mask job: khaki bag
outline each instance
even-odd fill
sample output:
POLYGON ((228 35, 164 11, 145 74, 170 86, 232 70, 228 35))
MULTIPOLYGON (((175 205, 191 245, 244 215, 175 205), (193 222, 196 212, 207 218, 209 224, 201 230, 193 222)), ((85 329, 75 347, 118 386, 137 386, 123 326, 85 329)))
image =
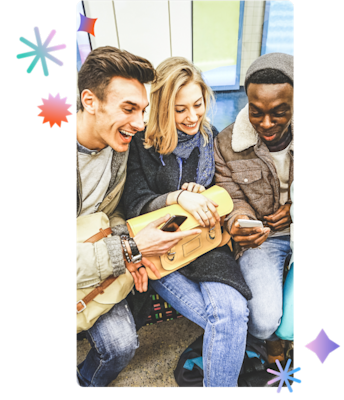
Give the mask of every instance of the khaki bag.
MULTIPOLYGON (((111 276, 105 279, 97 284, 90 287, 77 289, 77 333, 91 328, 100 316, 106 313, 116 304, 123 300, 133 288, 134 282, 130 273, 126 268, 126 273, 115 278, 111 276)), ((112 235, 108 217, 104 212, 98 212, 93 214, 81 216, 77 218, 77 243, 94 243, 97 259, 106 262, 110 262, 106 246, 103 239, 112 235)), ((78 263, 82 263, 82 259, 78 258, 78 263)))
MULTIPOLYGON (((187 237, 179 241, 178 244, 167 253, 160 257, 149 257, 162 276, 163 277, 187 265, 202 255, 217 247, 223 246, 227 244, 231 247, 230 240, 231 236, 224 230, 222 233, 221 223, 217 222, 213 228, 205 227, 200 226, 198 221, 178 204, 174 204, 146 214, 127 220, 127 225, 130 236, 134 237, 141 230, 151 222, 168 214, 173 215, 183 215, 188 217, 180 228, 183 231, 197 228, 202 230, 202 234, 187 237)), ((206 197, 214 201, 218 204, 217 211, 222 220, 233 210, 233 202, 227 191, 221 187, 215 185, 201 193, 206 197)), ((147 273, 150 279, 156 280, 157 278, 151 270, 147 268, 147 273)))

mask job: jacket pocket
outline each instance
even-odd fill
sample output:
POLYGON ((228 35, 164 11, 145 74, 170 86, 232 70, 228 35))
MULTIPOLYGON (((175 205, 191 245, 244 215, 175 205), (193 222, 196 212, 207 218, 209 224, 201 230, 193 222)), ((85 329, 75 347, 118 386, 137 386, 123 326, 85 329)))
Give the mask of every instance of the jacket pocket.
POLYGON ((270 186, 263 176, 261 169, 248 169, 248 170, 237 172, 232 172, 232 178, 234 182, 238 184, 245 195, 249 200, 256 200, 264 196, 272 194, 272 190, 270 186))
POLYGON ((258 170, 249 170, 238 172, 233 172, 232 174, 233 181, 241 185, 248 185, 257 181, 261 179, 262 178, 262 174, 261 170, 256 169, 258 170))

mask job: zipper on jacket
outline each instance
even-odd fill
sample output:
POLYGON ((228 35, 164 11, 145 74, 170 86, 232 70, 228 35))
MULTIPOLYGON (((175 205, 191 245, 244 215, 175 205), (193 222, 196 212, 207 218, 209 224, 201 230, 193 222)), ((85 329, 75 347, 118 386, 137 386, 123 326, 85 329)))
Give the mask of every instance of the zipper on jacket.
MULTIPOLYGON (((126 171, 125 174, 121 181, 119 182, 113 190, 114 191, 109 192, 109 193, 103 200, 98 209, 98 212, 101 211, 110 204, 111 200, 104 206, 103 204, 106 200, 111 194, 113 200, 123 188, 126 180, 126 171)), ((117 204, 116 209, 118 205, 119 204, 117 204)), ((120 199, 118 202, 119 203, 120 199)))
POLYGON ((82 192, 81 180, 79 171, 77 168, 77 207, 77 218, 80 214, 82 209, 82 195, 81 190, 82 192))
POLYGON ((79 216, 82 210, 82 187, 81 178, 79 170, 78 155, 78 149, 76 153, 77 179, 77 217, 79 216))
MULTIPOLYGON (((263 161, 268 167, 273 177, 274 183, 273 189, 275 195, 277 192, 278 202, 278 207, 275 211, 275 205, 274 208, 274 212, 276 212, 277 211, 279 207, 280 191, 280 185, 278 177, 277 170, 274 171, 268 163, 260 156, 256 150, 258 150, 258 142, 253 148, 255 153, 257 157, 263 161), (276 183, 276 179, 275 176, 277 175, 278 186, 276 183)), ((273 162, 272 163, 274 166, 273 162)))
POLYGON ((290 163, 289 174, 288 191, 288 202, 290 201, 291 203, 291 197, 290 192, 292 181, 290 180, 291 178, 291 171, 293 167, 293 163, 294 159, 291 149, 290 151, 290 148, 288 153, 290 157, 290 163))

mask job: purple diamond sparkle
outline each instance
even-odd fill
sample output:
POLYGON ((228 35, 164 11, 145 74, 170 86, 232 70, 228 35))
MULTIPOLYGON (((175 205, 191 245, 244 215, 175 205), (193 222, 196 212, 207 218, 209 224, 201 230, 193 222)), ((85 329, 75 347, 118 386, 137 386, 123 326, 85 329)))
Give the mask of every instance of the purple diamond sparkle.
POLYGON ((305 346, 308 348, 316 354, 321 362, 324 363, 325 360, 329 354, 330 353, 339 347, 339 345, 329 339, 324 330, 321 330, 321 331, 315 340, 305 346))

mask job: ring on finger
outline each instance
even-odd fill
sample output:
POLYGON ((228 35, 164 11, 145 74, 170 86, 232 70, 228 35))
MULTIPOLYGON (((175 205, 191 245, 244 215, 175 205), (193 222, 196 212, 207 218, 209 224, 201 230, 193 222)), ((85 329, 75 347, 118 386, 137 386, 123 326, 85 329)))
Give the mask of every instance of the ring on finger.
POLYGON ((144 268, 146 267, 142 265, 143 266, 141 266, 138 268, 137 269, 138 272, 140 268, 144 268))

